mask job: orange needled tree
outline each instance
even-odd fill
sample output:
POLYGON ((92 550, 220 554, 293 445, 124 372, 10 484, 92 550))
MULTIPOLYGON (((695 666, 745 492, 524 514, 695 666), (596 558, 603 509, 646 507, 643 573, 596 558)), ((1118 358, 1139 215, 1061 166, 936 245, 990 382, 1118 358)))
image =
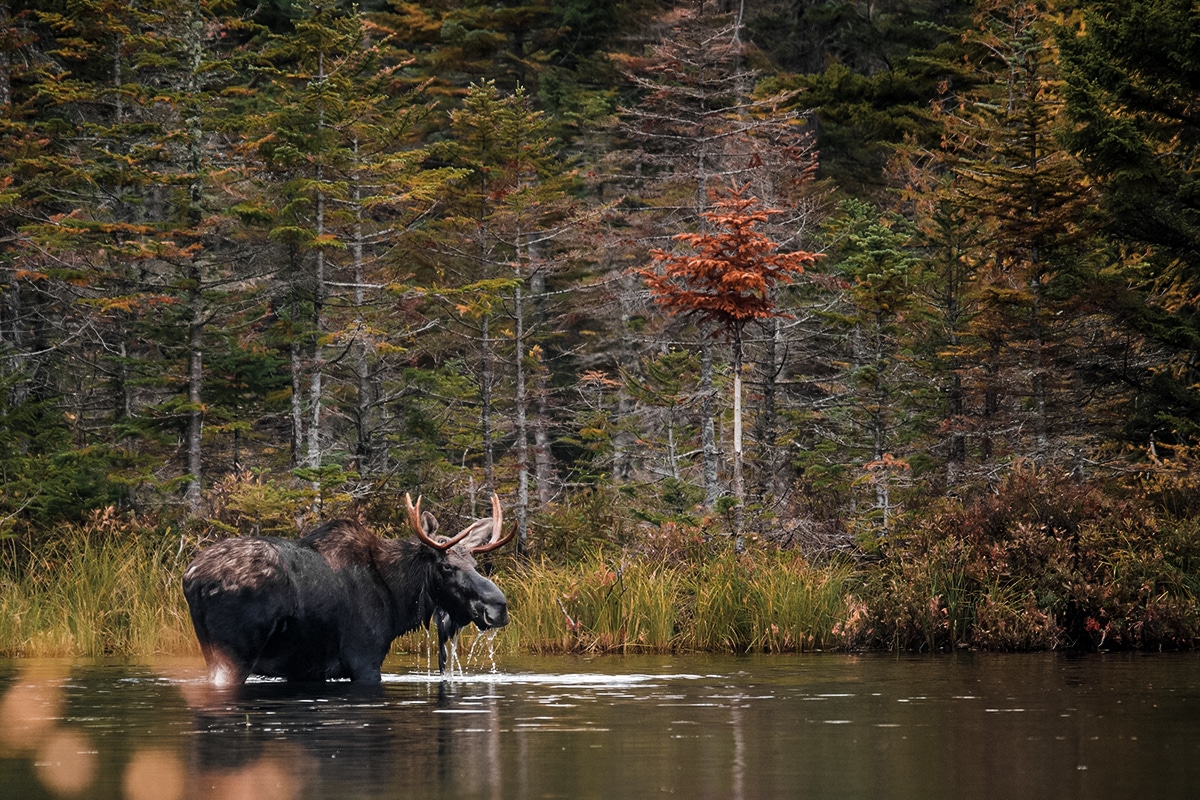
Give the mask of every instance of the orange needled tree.
POLYGON ((669 314, 693 317, 703 327, 711 327, 713 336, 723 336, 733 347, 733 477, 735 550, 744 550, 743 526, 745 497, 742 438, 742 373, 744 330, 751 322, 787 315, 778 309, 774 289, 778 284, 789 284, 820 256, 804 251, 776 252, 779 245, 755 228, 779 210, 759 207, 759 200, 748 193, 749 185, 732 185, 726 190, 711 191, 712 209, 701 215, 712 228, 699 232, 678 234, 672 238, 688 246, 689 252, 650 251, 654 264, 638 270, 650 290, 654 302, 669 314))

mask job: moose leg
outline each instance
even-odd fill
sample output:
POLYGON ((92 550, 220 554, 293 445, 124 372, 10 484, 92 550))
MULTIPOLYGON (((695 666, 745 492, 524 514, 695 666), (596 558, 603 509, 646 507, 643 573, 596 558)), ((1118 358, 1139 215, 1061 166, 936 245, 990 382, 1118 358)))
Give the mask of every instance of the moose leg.
POLYGON ((231 687, 243 685, 251 671, 250 665, 238 658, 216 648, 210 647, 204 649, 205 656, 210 682, 216 687, 231 687))
POLYGON ((445 674, 448 664, 452 671, 454 666, 452 655, 457 643, 457 636, 460 628, 451 618, 447 612, 439 608, 436 612, 435 616, 439 647, 438 654, 439 673, 445 674))
POLYGON ((367 684, 376 684, 381 683, 381 668, 377 665, 372 665, 365 662, 350 666, 349 671, 351 680, 355 682, 367 684))

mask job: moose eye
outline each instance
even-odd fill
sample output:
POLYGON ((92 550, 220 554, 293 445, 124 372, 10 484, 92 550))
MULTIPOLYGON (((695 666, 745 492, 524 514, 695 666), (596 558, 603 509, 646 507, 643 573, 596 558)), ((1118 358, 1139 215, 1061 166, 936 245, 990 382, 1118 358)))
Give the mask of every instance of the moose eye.
POLYGON ((451 574, 455 571, 455 567, 451 563, 447 562, 442 562, 439 566, 441 572, 445 575, 451 574))

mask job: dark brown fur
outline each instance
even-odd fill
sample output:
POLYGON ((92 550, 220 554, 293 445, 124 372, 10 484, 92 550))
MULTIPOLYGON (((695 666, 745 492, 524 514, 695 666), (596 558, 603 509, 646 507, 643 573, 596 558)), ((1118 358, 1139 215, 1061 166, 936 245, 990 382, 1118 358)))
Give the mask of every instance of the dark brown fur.
POLYGON ((219 541, 194 560, 184 576, 185 580, 201 580, 210 582, 226 592, 258 589, 278 574, 280 563, 278 551, 269 541, 261 539, 239 538, 219 541))
POLYGON ((368 567, 374 566, 382 571, 389 571, 394 568, 399 556, 397 542, 383 539, 359 523, 347 520, 337 520, 305 537, 336 572, 351 566, 368 567))

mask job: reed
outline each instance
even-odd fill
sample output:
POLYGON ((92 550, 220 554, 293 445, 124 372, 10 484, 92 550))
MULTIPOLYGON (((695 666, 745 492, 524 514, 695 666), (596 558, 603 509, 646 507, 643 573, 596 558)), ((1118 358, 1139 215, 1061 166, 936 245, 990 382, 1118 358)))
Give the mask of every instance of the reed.
POLYGON ((800 558, 784 553, 761 553, 750 557, 730 554, 702 564, 693 574, 694 617, 689 624, 688 649, 705 651, 758 652, 801 652, 827 648, 839 643, 834 631, 846 612, 846 596, 853 570, 845 566, 833 565, 817 568, 800 558))
POLYGON ((634 652, 729 651, 794 652, 830 647, 838 641, 832 630, 846 611, 845 594, 852 571, 844 567, 814 567, 799 558, 762 552, 753 556, 720 555, 709 560, 691 560, 671 565, 625 554, 614 558, 597 552, 578 564, 562 565, 542 561, 518 564, 499 579, 509 597, 512 623, 497 636, 497 648, 535 652, 634 652))
MULTIPOLYGON (((509 598, 512 621, 506 629, 481 635, 468 628, 457 645, 460 658, 510 653, 731 651, 792 652, 830 647, 838 641, 831 631, 845 613, 849 568, 815 567, 798 558, 773 552, 739 556, 731 553, 668 563, 642 556, 598 551, 568 565, 545 560, 509 561, 495 577, 509 598)), ((197 651, 179 584, 178 537, 167 533, 127 530, 111 519, 76 529, 33 550, 14 551, 12 541, 0 577, 0 656, 140 656, 197 651)), ((409 654, 429 665, 436 665, 436 639, 427 631, 416 631, 397 640, 392 652, 409 654)))
POLYGON ((512 624, 498 636, 502 647, 511 640, 516 648, 536 653, 555 652, 669 652, 674 649, 683 586, 678 569, 629 557, 608 558, 597 552, 575 565, 559 565, 541 561, 516 564, 500 581, 509 596, 512 624))
POLYGON ((19 567, 9 564, 0 576, 0 654, 7 656, 64 656, 145 655, 196 651, 173 559, 177 539, 165 536, 150 538, 144 535, 115 537, 84 529, 71 536, 52 540, 34 551, 10 552, 19 567))

